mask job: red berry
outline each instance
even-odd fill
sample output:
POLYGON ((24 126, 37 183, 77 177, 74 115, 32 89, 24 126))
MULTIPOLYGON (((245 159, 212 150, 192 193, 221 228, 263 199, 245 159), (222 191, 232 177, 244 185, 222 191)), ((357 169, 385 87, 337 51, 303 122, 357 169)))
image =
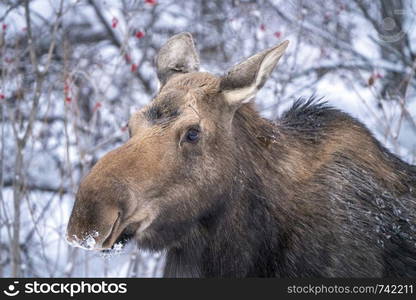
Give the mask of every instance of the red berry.
POLYGON ((96 102, 95 106, 94 104, 93 112, 95 112, 102 107, 102 103, 100 102, 96 102))
POLYGON ((265 31, 266 29, 266 27, 263 23, 262 25, 261 23, 260 28, 261 31, 265 31))
POLYGON ((139 39, 143 38, 145 36, 144 32, 140 31, 138 31, 135 33, 135 37, 139 39))
POLYGON ((118 24, 118 19, 115 17, 113 17, 112 22, 112 28, 116 28, 118 24))
POLYGON ((72 98, 68 96, 68 97, 65 98, 65 102, 70 103, 72 100, 72 98))
POLYGON ((0 94, 0 100, 1 100, 5 99, 5 95, 4 94, 0 94))
POLYGON ((282 36, 282 32, 278 31, 274 33, 274 35, 276 38, 280 38, 282 36))
POLYGON ((158 4, 157 3, 157 1, 155 0, 145 0, 145 3, 152 5, 158 4))
POLYGON ((2 24, 2 27, 3 31, 6 31, 7 27, 7 24, 2 24))
POLYGON ((377 71, 374 75, 374 77, 378 79, 383 78, 383 75, 378 72, 377 71))
POLYGON ((327 21, 328 21, 332 18, 332 14, 330 12, 326 12, 324 15, 324 19, 327 21))
POLYGON ((127 64, 128 62, 128 65, 131 61, 131 58, 129 54, 126 53, 124 56, 124 58, 127 64))
POLYGON ((131 66, 131 72, 136 72, 138 67, 137 64, 133 63, 131 66))

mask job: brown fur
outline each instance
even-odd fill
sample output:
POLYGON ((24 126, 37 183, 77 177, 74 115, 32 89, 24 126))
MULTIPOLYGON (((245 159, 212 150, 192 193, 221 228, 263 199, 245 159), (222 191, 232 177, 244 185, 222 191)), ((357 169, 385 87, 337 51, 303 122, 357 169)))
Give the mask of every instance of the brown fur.
MULTIPOLYGON (((104 156, 94 167, 81 184, 68 227, 68 239, 82 245, 86 237, 97 231, 95 249, 108 249, 116 243, 133 237, 142 248, 167 251, 166 276, 214 276, 345 277, 416 276, 416 169, 400 160, 380 145, 362 124, 344 113, 313 100, 299 101, 276 122, 261 118, 251 104, 230 104, 221 87, 223 78, 200 72, 184 72, 170 71, 159 93, 151 103, 132 116, 129 122, 131 137, 124 145, 104 156), (188 130, 197 128, 200 138, 194 143, 187 139, 188 130)), ((267 59, 257 58, 258 65, 267 59)), ((261 53, 267 56, 272 50, 261 53)), ((228 75, 227 82, 234 80, 228 75)))

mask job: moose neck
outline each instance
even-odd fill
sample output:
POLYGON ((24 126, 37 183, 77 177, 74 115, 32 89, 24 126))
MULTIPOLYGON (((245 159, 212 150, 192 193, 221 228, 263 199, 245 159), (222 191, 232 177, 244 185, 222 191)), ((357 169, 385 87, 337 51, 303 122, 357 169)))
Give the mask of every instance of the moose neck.
POLYGON ((237 164, 231 190, 218 202, 223 204, 201 218, 198 226, 179 247, 169 250, 165 276, 206 277, 247 277, 275 276, 279 267, 276 257, 280 251, 278 242, 284 238, 278 224, 282 224, 271 213, 271 207, 276 206, 277 198, 281 193, 279 185, 269 185, 266 178, 281 176, 269 164, 273 161, 274 153, 276 147, 274 139, 278 137, 277 129, 274 124, 260 117, 250 106, 246 105, 237 112, 233 124, 236 141, 245 147, 236 147, 235 157, 237 164))

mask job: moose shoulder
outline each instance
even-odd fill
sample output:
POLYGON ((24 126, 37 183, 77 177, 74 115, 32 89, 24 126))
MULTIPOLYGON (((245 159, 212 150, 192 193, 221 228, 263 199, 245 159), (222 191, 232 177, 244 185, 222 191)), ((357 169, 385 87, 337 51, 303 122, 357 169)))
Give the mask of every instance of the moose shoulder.
POLYGON ((153 101, 132 116, 129 122, 130 138, 125 144, 105 155, 82 181, 68 225, 68 241, 81 247, 99 250, 111 248, 114 244, 134 239, 142 248, 167 251, 165 276, 186 277, 383 277, 416 276, 416 168, 405 163, 385 149, 361 123, 344 113, 315 100, 299 101, 276 122, 262 119, 250 103, 270 75, 287 47, 286 42, 255 55, 235 66, 224 76, 220 77, 199 71, 199 60, 191 35, 185 32, 170 38, 159 52, 156 62, 161 88, 153 101))

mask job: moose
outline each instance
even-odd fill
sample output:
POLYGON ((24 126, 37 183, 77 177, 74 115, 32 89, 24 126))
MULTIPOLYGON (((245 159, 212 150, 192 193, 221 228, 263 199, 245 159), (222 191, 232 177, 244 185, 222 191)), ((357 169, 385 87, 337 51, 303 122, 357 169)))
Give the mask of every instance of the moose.
POLYGON ((275 121, 262 118, 255 108, 253 99, 269 77, 288 46, 288 41, 254 55, 231 68, 226 74, 221 76, 199 71, 199 58, 191 33, 180 33, 170 38, 161 48, 155 61, 160 88, 153 100, 131 116, 128 125, 130 137, 126 143, 103 156, 81 182, 67 229, 67 240, 76 246, 102 251, 133 240, 143 249, 166 252, 165 277, 416 277, 416 167, 406 163, 384 148, 364 125, 352 117, 320 100, 300 99, 275 121))

